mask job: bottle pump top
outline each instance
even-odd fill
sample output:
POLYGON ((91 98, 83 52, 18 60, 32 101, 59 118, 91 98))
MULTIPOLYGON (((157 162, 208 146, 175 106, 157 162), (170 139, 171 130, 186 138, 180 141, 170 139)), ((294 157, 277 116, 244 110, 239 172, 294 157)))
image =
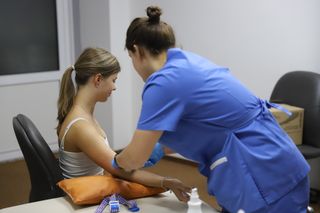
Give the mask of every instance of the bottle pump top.
POLYGON ((188 209, 187 213, 202 213, 201 206, 202 202, 199 198, 199 197, 198 193, 197 188, 193 188, 191 192, 190 199, 188 202, 188 209))
POLYGON ((188 204, 195 205, 200 205, 202 203, 200 199, 199 200, 199 196, 198 193, 197 188, 193 188, 191 192, 190 199, 188 203, 188 204))

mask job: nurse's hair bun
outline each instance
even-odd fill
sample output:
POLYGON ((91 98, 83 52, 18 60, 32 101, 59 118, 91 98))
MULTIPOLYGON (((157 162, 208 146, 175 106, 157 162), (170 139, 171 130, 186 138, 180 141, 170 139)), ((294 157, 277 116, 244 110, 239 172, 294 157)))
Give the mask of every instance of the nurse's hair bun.
POLYGON ((159 23, 161 14, 162 14, 162 9, 157 6, 150 6, 146 9, 147 15, 149 18, 149 22, 152 23, 159 23))

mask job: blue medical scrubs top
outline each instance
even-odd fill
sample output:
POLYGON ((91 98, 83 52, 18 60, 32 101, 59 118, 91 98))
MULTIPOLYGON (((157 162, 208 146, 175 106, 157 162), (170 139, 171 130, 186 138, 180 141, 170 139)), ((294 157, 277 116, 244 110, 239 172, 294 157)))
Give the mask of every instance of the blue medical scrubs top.
POLYGON ((195 161, 199 162, 199 171, 208 178, 208 190, 210 194, 215 196, 220 205, 232 212, 242 209, 248 212, 254 211, 276 201, 295 187, 307 174, 310 168, 305 160, 293 142, 278 124, 268 109, 268 103, 255 96, 236 79, 232 76, 227 68, 218 66, 198 55, 176 48, 168 49, 167 61, 163 67, 151 75, 146 81, 142 96, 142 109, 137 128, 141 130, 160 130, 164 132, 159 142, 186 157, 195 161))

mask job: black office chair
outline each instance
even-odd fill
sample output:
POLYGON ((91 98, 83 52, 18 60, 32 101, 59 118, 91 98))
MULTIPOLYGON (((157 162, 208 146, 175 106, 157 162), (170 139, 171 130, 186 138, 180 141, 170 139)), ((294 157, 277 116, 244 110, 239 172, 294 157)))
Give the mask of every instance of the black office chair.
POLYGON ((22 114, 19 114, 13 118, 13 125, 14 131, 20 147, 24 156, 28 169, 30 177, 31 183, 31 191, 29 197, 29 202, 33 202, 51 198, 59 197, 64 195, 63 191, 56 185, 57 182, 63 179, 62 173, 58 164, 58 162, 53 153, 46 142, 43 138, 34 124, 28 117, 22 114))
POLYGON ((304 124, 302 145, 299 145, 298 147, 306 159, 310 159, 320 157, 320 74, 304 71, 294 71, 285 74, 279 79, 274 88, 270 100, 272 102, 279 103, 283 103, 299 107, 304 108, 304 124))
MULTIPOLYGON (((297 146, 303 155, 307 160, 315 158, 320 157, 320 74, 312 72, 304 71, 292 71, 284 75, 279 79, 274 88, 271 95, 270 101, 276 103, 283 103, 299 107, 304 108, 304 121, 303 132, 302 145, 297 146)), ((312 189, 311 195, 314 195, 315 197, 311 196, 311 200, 318 200, 319 192, 312 189)))

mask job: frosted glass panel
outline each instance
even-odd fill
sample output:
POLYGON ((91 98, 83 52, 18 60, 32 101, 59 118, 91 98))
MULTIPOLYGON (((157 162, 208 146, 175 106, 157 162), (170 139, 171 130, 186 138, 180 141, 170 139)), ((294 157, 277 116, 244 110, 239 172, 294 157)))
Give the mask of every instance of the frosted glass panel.
POLYGON ((50 71, 55 71, 59 70, 59 59, 57 33, 56 6, 55 0, 0 0, 0 75, 27 73, 50 71))

